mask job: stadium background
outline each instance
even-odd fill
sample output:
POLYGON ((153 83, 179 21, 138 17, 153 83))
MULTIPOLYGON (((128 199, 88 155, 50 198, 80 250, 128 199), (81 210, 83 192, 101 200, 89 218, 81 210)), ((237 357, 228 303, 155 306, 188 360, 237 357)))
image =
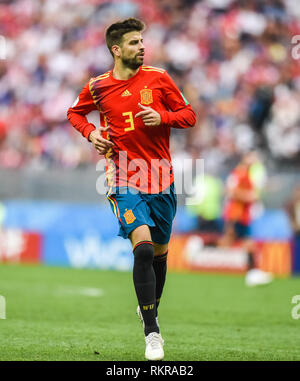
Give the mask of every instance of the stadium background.
MULTIPOLYGON (((221 187, 243 153, 254 148, 259 151, 267 176, 261 194, 263 209, 252 225, 251 232, 259 247, 258 263, 262 269, 273 272, 278 279, 291 277, 300 272, 300 240, 291 223, 287 207, 295 188, 300 185, 299 165, 300 159, 300 59, 292 59, 292 36, 300 34, 300 8, 296 0, 258 1, 211 0, 113 1, 91 0, 18 0, 0 2, 0 257, 2 274, 11 272, 5 264, 40 264, 81 269, 130 270, 133 263, 130 244, 116 236, 118 228, 104 195, 97 194, 96 185, 100 173, 95 170, 99 157, 89 144, 66 121, 66 112, 88 79, 112 68, 112 59, 105 45, 104 34, 105 27, 118 19, 132 16, 142 18, 148 25, 144 38, 146 49, 145 64, 167 69, 197 113, 197 126, 186 131, 173 130, 171 138, 171 157, 179 163, 184 159, 204 159, 206 171, 220 181, 221 187)), ((202 250, 196 238, 204 237, 198 229, 197 210, 185 205, 186 195, 180 195, 169 259, 169 269, 186 272, 198 270, 202 271, 244 273, 243 254, 238 248, 230 260, 227 252, 213 252, 214 256, 201 256, 202 250)), ((5 283, 0 279, 0 294, 5 294, 5 283)), ((98 124, 97 115, 91 114, 88 119, 98 124)), ((179 174, 186 169, 179 166, 173 169, 179 174)), ((31 267, 23 267, 29 275, 31 267)), ((204 281, 211 285, 207 276, 204 281)))

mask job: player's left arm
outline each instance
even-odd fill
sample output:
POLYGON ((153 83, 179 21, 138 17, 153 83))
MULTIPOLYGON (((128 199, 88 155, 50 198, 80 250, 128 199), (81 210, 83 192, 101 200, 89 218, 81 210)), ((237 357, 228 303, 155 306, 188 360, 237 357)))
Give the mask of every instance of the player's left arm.
POLYGON ((194 111, 189 103, 180 91, 175 83, 167 72, 164 72, 161 77, 161 87, 163 95, 164 102, 168 110, 160 111, 161 120, 161 124, 176 128, 186 128, 193 127, 196 122, 196 115, 194 111))

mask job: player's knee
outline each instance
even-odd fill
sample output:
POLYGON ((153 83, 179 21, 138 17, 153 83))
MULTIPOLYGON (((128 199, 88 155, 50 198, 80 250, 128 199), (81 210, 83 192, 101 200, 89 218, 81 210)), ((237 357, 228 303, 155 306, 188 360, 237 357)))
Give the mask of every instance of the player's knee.
POLYGON ((135 262, 146 264, 150 264, 153 262, 154 254, 154 250, 152 242, 148 241, 150 242, 141 242, 137 244, 134 248, 133 253, 134 254, 135 262))

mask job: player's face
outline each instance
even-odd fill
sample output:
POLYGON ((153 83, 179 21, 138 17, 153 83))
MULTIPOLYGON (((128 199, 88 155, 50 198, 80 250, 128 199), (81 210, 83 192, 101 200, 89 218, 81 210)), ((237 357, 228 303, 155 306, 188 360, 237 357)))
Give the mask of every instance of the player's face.
POLYGON ((245 165, 250 166, 255 163, 259 161, 259 159, 257 153, 254 151, 252 151, 248 153, 244 156, 243 161, 245 165))
POLYGON ((123 35, 122 43, 120 47, 121 52, 120 57, 124 66, 132 69, 136 69, 143 64, 144 60, 144 50, 145 50, 141 33, 136 31, 132 31, 123 35))

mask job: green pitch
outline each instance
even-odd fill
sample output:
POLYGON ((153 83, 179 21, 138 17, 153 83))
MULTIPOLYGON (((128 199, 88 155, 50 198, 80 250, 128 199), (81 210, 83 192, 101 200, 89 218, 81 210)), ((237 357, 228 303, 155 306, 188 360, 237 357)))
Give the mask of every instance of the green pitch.
MULTIPOLYGON (((0 294, 6 298, 6 319, 0 319, 0 360, 144 360, 144 340, 142 327, 135 314, 136 302, 131 273, 32 266, 0 265, 0 294)), ((169 273, 159 312, 160 325, 165 342, 165 360, 300 360, 300 319, 294 320, 291 315, 293 295, 300 295, 300 278, 274 280, 272 284, 264 287, 251 289, 244 287, 244 277, 226 275, 169 273)))

